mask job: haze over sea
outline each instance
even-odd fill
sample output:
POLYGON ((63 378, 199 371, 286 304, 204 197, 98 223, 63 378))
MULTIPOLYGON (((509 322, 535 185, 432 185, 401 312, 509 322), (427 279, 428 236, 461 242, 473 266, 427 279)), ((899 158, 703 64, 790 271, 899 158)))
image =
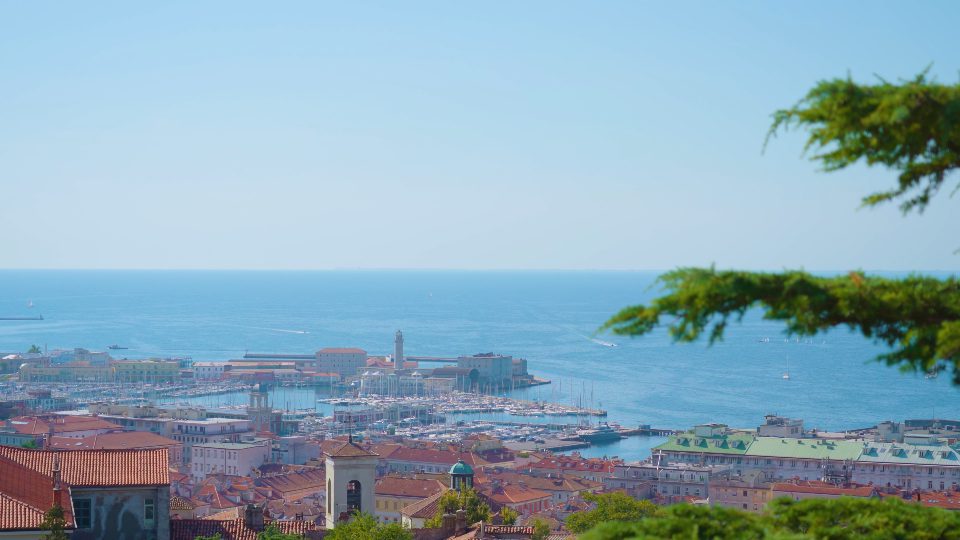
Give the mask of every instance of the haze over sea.
MULTIPOLYGON (((0 351, 24 351, 32 344, 54 348, 82 347, 101 350, 114 343, 129 347, 126 357, 189 356, 196 360, 228 360, 249 352, 309 353, 327 346, 357 346, 373 354, 391 354, 394 331, 403 330, 407 355, 450 356, 491 351, 528 359, 530 372, 553 381, 552 385, 517 391, 516 396, 570 402, 580 397, 610 411, 608 419, 628 426, 643 423, 666 428, 683 428, 700 422, 721 422, 740 427, 756 426, 768 412, 806 419, 808 426, 831 430, 868 426, 885 419, 960 417, 960 395, 945 375, 931 380, 871 361, 883 349, 844 329, 808 340, 785 342, 782 324, 762 320, 757 312, 729 328, 725 340, 708 348, 705 343, 673 344, 664 331, 636 339, 592 333, 618 309, 653 298, 656 272, 594 271, 130 271, 0 270, 0 316, 44 315, 45 321, 0 321, 0 351), (618 344, 611 348, 595 342, 593 338, 618 344), (790 380, 781 377, 789 369, 790 380)), ((654 441, 626 441, 612 448, 599 447, 592 452, 641 458, 654 441)))

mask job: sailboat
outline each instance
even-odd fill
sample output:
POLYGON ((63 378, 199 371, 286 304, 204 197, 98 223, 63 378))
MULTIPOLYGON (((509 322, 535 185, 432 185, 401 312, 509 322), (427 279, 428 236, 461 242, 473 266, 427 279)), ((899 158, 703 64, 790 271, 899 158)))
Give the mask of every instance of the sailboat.
POLYGON ((782 379, 785 380, 790 380, 789 367, 789 359, 787 356, 786 364, 786 368, 783 374, 782 375, 782 379))
POLYGON ((33 304, 32 300, 28 300, 27 305, 28 308, 33 308, 34 306, 34 302, 33 304))

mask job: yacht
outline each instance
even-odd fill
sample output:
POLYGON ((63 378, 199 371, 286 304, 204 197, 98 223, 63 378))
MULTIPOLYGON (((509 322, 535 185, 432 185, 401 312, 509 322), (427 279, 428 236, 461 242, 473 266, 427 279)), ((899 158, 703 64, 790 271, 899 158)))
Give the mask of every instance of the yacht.
POLYGON ((622 437, 619 432, 615 430, 606 423, 601 423, 596 428, 590 429, 581 429, 577 430, 577 437, 581 440, 593 443, 594 442, 604 442, 622 439, 622 437))

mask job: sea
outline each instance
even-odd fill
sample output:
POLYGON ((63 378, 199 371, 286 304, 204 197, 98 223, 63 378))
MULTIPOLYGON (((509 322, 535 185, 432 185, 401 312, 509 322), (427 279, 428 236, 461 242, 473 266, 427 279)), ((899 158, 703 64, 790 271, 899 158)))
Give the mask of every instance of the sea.
MULTIPOLYGON (((677 429, 711 421, 738 427, 756 427, 767 413, 805 419, 807 426, 829 431, 874 426, 878 421, 917 418, 960 418, 960 389, 952 387, 946 375, 934 379, 888 367, 873 360, 884 348, 845 328, 811 338, 788 338, 781 323, 763 320, 760 312, 749 312, 741 323, 730 325, 721 343, 674 344, 664 329, 636 338, 597 333, 605 321, 623 307, 650 301, 660 291, 656 272, 584 271, 186 271, 0 270, 0 317, 43 315, 43 321, 0 321, 0 352, 24 351, 33 344, 48 348, 105 350, 111 343, 129 347, 113 356, 132 358, 188 356, 196 360, 231 360, 248 353, 311 353, 323 347, 360 347, 372 354, 392 354, 394 333, 403 330, 406 355, 447 356, 492 352, 528 359, 528 370, 552 384, 513 391, 515 397, 586 405, 607 410, 609 422, 677 429)), ((580 451, 586 455, 643 459, 662 438, 634 437, 580 451)), ((317 406, 314 390, 280 388, 272 398, 275 406, 301 408, 317 406)), ((198 402, 211 406, 246 402, 243 394, 202 397, 198 402)))

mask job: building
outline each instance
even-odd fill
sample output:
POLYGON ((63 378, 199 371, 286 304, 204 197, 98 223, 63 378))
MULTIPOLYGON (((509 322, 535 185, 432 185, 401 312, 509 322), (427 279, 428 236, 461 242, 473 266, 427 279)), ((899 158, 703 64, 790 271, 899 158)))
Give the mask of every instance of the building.
POLYGON ((377 461, 378 455, 366 450, 357 445, 351 440, 341 441, 331 447, 326 454, 325 467, 327 477, 326 516, 326 525, 328 529, 335 528, 338 523, 349 519, 354 512, 370 512, 375 510, 375 499, 374 495, 377 461))
POLYGON ((757 432, 758 436, 765 437, 791 437, 798 438, 807 436, 803 426, 803 419, 792 419, 775 415, 766 415, 764 424, 759 426, 757 432))
POLYGON ((315 524, 301 519, 297 520, 273 520, 265 517, 265 508, 253 504, 249 504, 244 506, 241 516, 224 519, 175 519, 170 521, 170 540, 194 540, 199 537, 218 537, 224 540, 257 540, 268 525, 272 525, 283 534, 299 536, 309 539, 323 538, 315 524))
POLYGON ((463 369, 476 370, 476 383, 479 389, 494 391, 498 389, 510 388, 513 380, 514 364, 512 357, 491 353, 481 353, 470 356, 462 356, 457 359, 457 367, 463 369))
POLYGON ((924 444, 886 442, 846 439, 828 439, 817 437, 762 437, 753 432, 732 430, 721 424, 697 425, 693 430, 668 437, 667 441, 653 450, 666 463, 686 463, 704 465, 728 465, 734 477, 760 472, 773 480, 825 481, 834 484, 855 484, 904 489, 949 490, 960 485, 960 452, 941 437, 920 437, 924 444))
POLYGON ((113 369, 106 365, 92 365, 85 363, 66 364, 45 366, 25 364, 20 368, 18 376, 21 382, 51 382, 58 383, 91 382, 104 383, 113 381, 113 369))
POLYGON ((402 332, 398 329, 395 335, 394 353, 393 358, 393 362, 395 366, 403 366, 404 360, 404 355, 403 350, 404 340, 402 332))
MULTIPOLYGON (((72 506, 72 518, 75 528, 70 537, 74 540, 91 540, 108 538, 119 540, 169 540, 169 457, 166 449, 142 450, 81 450, 69 452, 25 449, 5 446, 0 448, 0 463, 18 465, 19 470, 27 469, 54 480, 57 468, 63 488, 68 493, 72 506)), ((11 484, 27 477, 3 474, 0 478, 0 491, 6 492, 11 484)), ((38 485, 44 489, 45 482, 38 485)))
POLYGON ((271 445, 269 439, 255 439, 250 441, 236 442, 213 442, 194 444, 190 464, 190 473, 196 482, 203 479, 208 475, 215 474, 223 474, 237 476, 249 476, 255 469, 268 462, 271 454, 271 445))
POLYGON ((194 373, 194 378, 197 380, 223 380, 225 369, 227 365, 225 362, 194 362, 192 366, 194 373))
POLYGON ((532 488, 522 480, 515 483, 507 483, 494 480, 477 486, 478 493, 499 507, 508 507, 523 515, 529 515, 543 511, 551 505, 552 494, 532 488))
POLYGON ((182 443, 184 447, 184 460, 189 463, 192 458, 192 448, 196 445, 223 442, 239 442, 242 435, 252 435, 249 421, 241 419, 215 418, 194 419, 179 419, 170 421, 170 438, 182 443))
POLYGON ((745 476, 723 477, 712 479, 710 487, 710 505, 737 509, 755 513, 761 513, 772 499, 771 482, 762 474, 753 474, 745 476))
POLYGON ((178 381, 180 377, 180 369, 179 362, 175 361, 153 360, 118 360, 111 363, 114 378, 115 382, 124 383, 144 382, 151 383, 168 383, 178 381))
POLYGON ((396 476, 385 476, 376 481, 375 492, 375 516, 379 521, 389 523, 401 523, 401 510, 406 507, 447 489, 445 485, 439 480, 427 478, 416 478, 396 476))
POLYGON ((316 360, 315 371, 325 373, 335 373, 339 375, 341 380, 360 374, 367 364, 367 352, 362 349, 356 348, 324 348, 316 353, 316 360))

